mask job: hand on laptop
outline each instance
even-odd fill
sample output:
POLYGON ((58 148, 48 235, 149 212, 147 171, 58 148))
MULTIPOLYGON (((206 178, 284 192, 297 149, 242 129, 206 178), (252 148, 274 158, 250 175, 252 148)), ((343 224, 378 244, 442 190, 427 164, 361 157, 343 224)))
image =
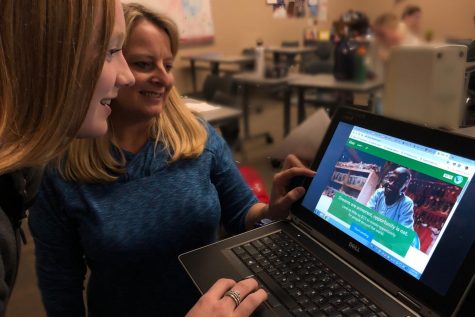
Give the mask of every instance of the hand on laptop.
POLYGON ((306 190, 301 186, 293 188, 292 183, 296 178, 311 177, 315 176, 315 172, 308 168, 294 155, 290 154, 286 158, 281 172, 275 174, 273 181, 273 185, 270 200, 268 213, 267 217, 271 219, 285 219, 289 214, 290 208, 292 204, 303 196, 306 190))
POLYGON ((267 299, 267 294, 263 289, 259 289, 256 280, 250 278, 241 281, 237 283, 233 280, 229 279, 220 279, 204 294, 188 313, 185 317, 199 317, 203 316, 212 317, 230 316, 237 317, 246 317, 251 315, 257 307, 267 299))

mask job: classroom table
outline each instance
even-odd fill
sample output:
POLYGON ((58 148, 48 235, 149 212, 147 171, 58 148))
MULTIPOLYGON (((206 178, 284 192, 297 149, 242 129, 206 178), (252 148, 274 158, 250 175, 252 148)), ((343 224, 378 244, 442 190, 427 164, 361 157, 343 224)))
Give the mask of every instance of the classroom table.
POLYGON ((218 53, 201 53, 203 54, 188 55, 182 56, 182 60, 190 60, 191 79, 192 77, 193 91, 195 92, 197 91, 196 78, 196 62, 205 62, 210 63, 211 69, 211 74, 219 75, 220 69, 220 64, 239 64, 237 65, 248 64, 254 62, 255 58, 253 56, 239 55, 226 55, 218 53))
MULTIPOLYGON (((383 80, 368 80, 362 83, 359 83, 351 81, 342 81, 336 80, 332 74, 328 74, 308 75, 300 74, 295 76, 287 83, 289 92, 285 95, 287 99, 284 104, 284 115, 289 117, 284 128, 284 135, 288 134, 290 130, 290 100, 293 90, 297 90, 298 100, 298 123, 301 123, 305 118, 305 100, 304 98, 305 90, 310 89, 322 89, 339 92, 365 93, 369 93, 368 109, 371 110, 372 104, 373 93, 383 87, 383 80)), ((337 106, 337 107, 342 106, 344 101, 342 98, 337 106)))
POLYGON ((302 54, 307 53, 314 52, 318 51, 316 46, 300 46, 296 47, 276 46, 270 46, 265 48, 266 52, 271 52, 275 54, 294 55, 302 54))
MULTIPOLYGON (((269 88, 283 89, 286 94, 287 94, 286 86, 288 81, 296 75, 290 75, 285 77, 277 78, 266 78, 252 72, 246 72, 233 75, 233 78, 240 87, 242 95, 242 103, 241 101, 243 115, 244 127, 244 139, 246 140, 259 137, 265 137, 268 143, 272 143, 274 138, 268 133, 264 133, 256 135, 251 136, 250 132, 249 121, 249 102, 250 92, 251 88, 256 87, 268 89, 269 88)), ((284 114, 284 127, 287 119, 284 114)), ((290 104, 290 99, 286 98, 284 99, 288 101, 290 104)))
POLYGON ((206 103, 208 102, 190 98, 184 98, 185 103, 188 107, 190 109, 198 113, 208 122, 213 126, 217 126, 225 124, 230 121, 240 118, 242 115, 242 111, 231 107, 206 103))

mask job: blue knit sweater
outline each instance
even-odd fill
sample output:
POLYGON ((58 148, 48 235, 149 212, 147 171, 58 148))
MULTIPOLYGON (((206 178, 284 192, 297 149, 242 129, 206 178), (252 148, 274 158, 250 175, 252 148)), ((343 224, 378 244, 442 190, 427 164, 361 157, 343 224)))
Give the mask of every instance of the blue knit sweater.
POLYGON ((30 214, 30 227, 35 240, 39 284, 48 316, 85 316, 82 293, 86 267, 91 271, 87 287, 87 308, 89 316, 183 316, 200 296, 179 264, 177 257, 181 253, 215 241, 220 221, 231 232, 235 233, 244 231, 246 213, 257 200, 241 176, 224 141, 212 128, 208 126, 208 140, 203 154, 196 159, 179 161, 170 165, 166 163, 168 156, 159 148, 154 151, 154 141, 150 140, 138 154, 127 153, 127 173, 114 183, 86 184, 66 182, 51 170, 46 173, 38 198, 30 214))

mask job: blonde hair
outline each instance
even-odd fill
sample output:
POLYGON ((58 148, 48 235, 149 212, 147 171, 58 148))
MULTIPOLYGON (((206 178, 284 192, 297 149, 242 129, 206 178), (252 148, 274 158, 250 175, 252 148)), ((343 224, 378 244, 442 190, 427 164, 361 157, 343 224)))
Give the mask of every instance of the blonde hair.
POLYGON ((376 18, 373 24, 373 28, 378 29, 388 27, 397 27, 398 23, 398 19, 396 15, 392 13, 386 13, 381 15, 376 18))
MULTIPOLYGON (((182 159, 190 159, 198 157, 203 152, 207 138, 207 132, 203 124, 186 106, 182 98, 174 86, 168 95, 163 111, 152 120, 149 132, 150 137, 155 139, 156 145, 161 144, 164 150, 170 154, 169 164, 182 159)), ((125 170, 125 161, 124 156, 114 138, 114 128, 109 120, 110 129, 106 136, 94 139, 75 140, 70 146, 66 155, 60 162, 59 168, 63 177, 68 180, 86 182, 110 182, 116 180, 125 170)), ((146 20, 167 33, 170 40, 171 50, 174 58, 177 54, 179 41, 177 28, 175 23, 164 15, 156 13, 139 4, 123 4, 127 30, 126 41, 123 48, 127 48, 128 36, 139 21, 146 20)))
POLYGON ((31 0, 0 1, 0 175, 20 168, 42 165, 62 154, 79 129, 86 115, 95 86, 101 72, 114 22, 115 0, 75 0, 65 1, 31 0), (92 42, 90 34, 97 34, 92 42))

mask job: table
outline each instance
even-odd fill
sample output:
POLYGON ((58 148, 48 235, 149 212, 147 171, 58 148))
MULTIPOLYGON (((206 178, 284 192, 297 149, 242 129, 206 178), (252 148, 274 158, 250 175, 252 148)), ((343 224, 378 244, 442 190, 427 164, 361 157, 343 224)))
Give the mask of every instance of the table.
POLYGON ((306 53, 314 52, 318 51, 316 46, 305 46, 291 47, 275 46, 271 46, 269 47, 265 47, 266 51, 271 52, 275 54, 296 55, 306 53))
MULTIPOLYGON (((288 93, 286 88, 287 82, 296 75, 290 75, 286 77, 278 78, 266 78, 259 75, 255 73, 249 72, 234 74, 233 79, 241 86, 242 92, 242 106, 244 126, 244 139, 249 139, 259 137, 265 137, 268 143, 272 143, 273 140, 269 133, 265 133, 257 135, 252 136, 250 135, 249 120, 249 99, 250 89, 255 86, 265 88, 275 87, 277 88, 282 87, 285 91, 286 95, 288 93)), ((287 119, 284 115, 284 127, 287 119)), ((290 98, 285 98, 289 102, 290 104, 290 98)))
POLYGON ((242 114, 241 110, 230 107, 218 105, 211 105, 204 101, 199 100, 190 98, 184 98, 184 102, 190 109, 195 111, 199 113, 204 119, 212 125, 217 126, 224 124, 232 120, 239 118, 242 114))
MULTIPOLYGON (((298 123, 301 123, 305 118, 305 105, 304 94, 306 89, 323 89, 341 92, 366 93, 370 93, 369 107, 371 110, 372 97, 373 99, 372 93, 377 90, 381 89, 383 86, 383 80, 369 80, 362 83, 358 83, 350 81, 337 81, 332 74, 305 75, 301 74, 295 76, 287 83, 289 92, 286 97, 289 99, 285 101, 284 110, 285 115, 289 116, 287 123, 284 128, 284 134, 287 135, 290 130, 290 101, 292 89, 296 89, 298 96, 298 123)), ((338 103, 337 107, 344 105, 338 103)), ((344 102, 344 100, 340 100, 340 102, 344 102)))
POLYGON ((188 55, 182 56, 182 60, 190 60, 190 67, 193 86, 193 91, 196 92, 197 91, 196 82, 196 62, 206 62, 210 63, 211 67, 211 74, 219 75, 220 69, 220 64, 238 64, 240 65, 249 63, 254 62, 255 58, 253 56, 239 55, 225 55, 218 53, 202 53, 204 54, 188 55))
POLYGON ((471 137, 471 138, 475 138, 475 126, 471 126, 473 127, 469 127, 456 129, 450 132, 456 132, 454 133, 460 134, 471 137))

